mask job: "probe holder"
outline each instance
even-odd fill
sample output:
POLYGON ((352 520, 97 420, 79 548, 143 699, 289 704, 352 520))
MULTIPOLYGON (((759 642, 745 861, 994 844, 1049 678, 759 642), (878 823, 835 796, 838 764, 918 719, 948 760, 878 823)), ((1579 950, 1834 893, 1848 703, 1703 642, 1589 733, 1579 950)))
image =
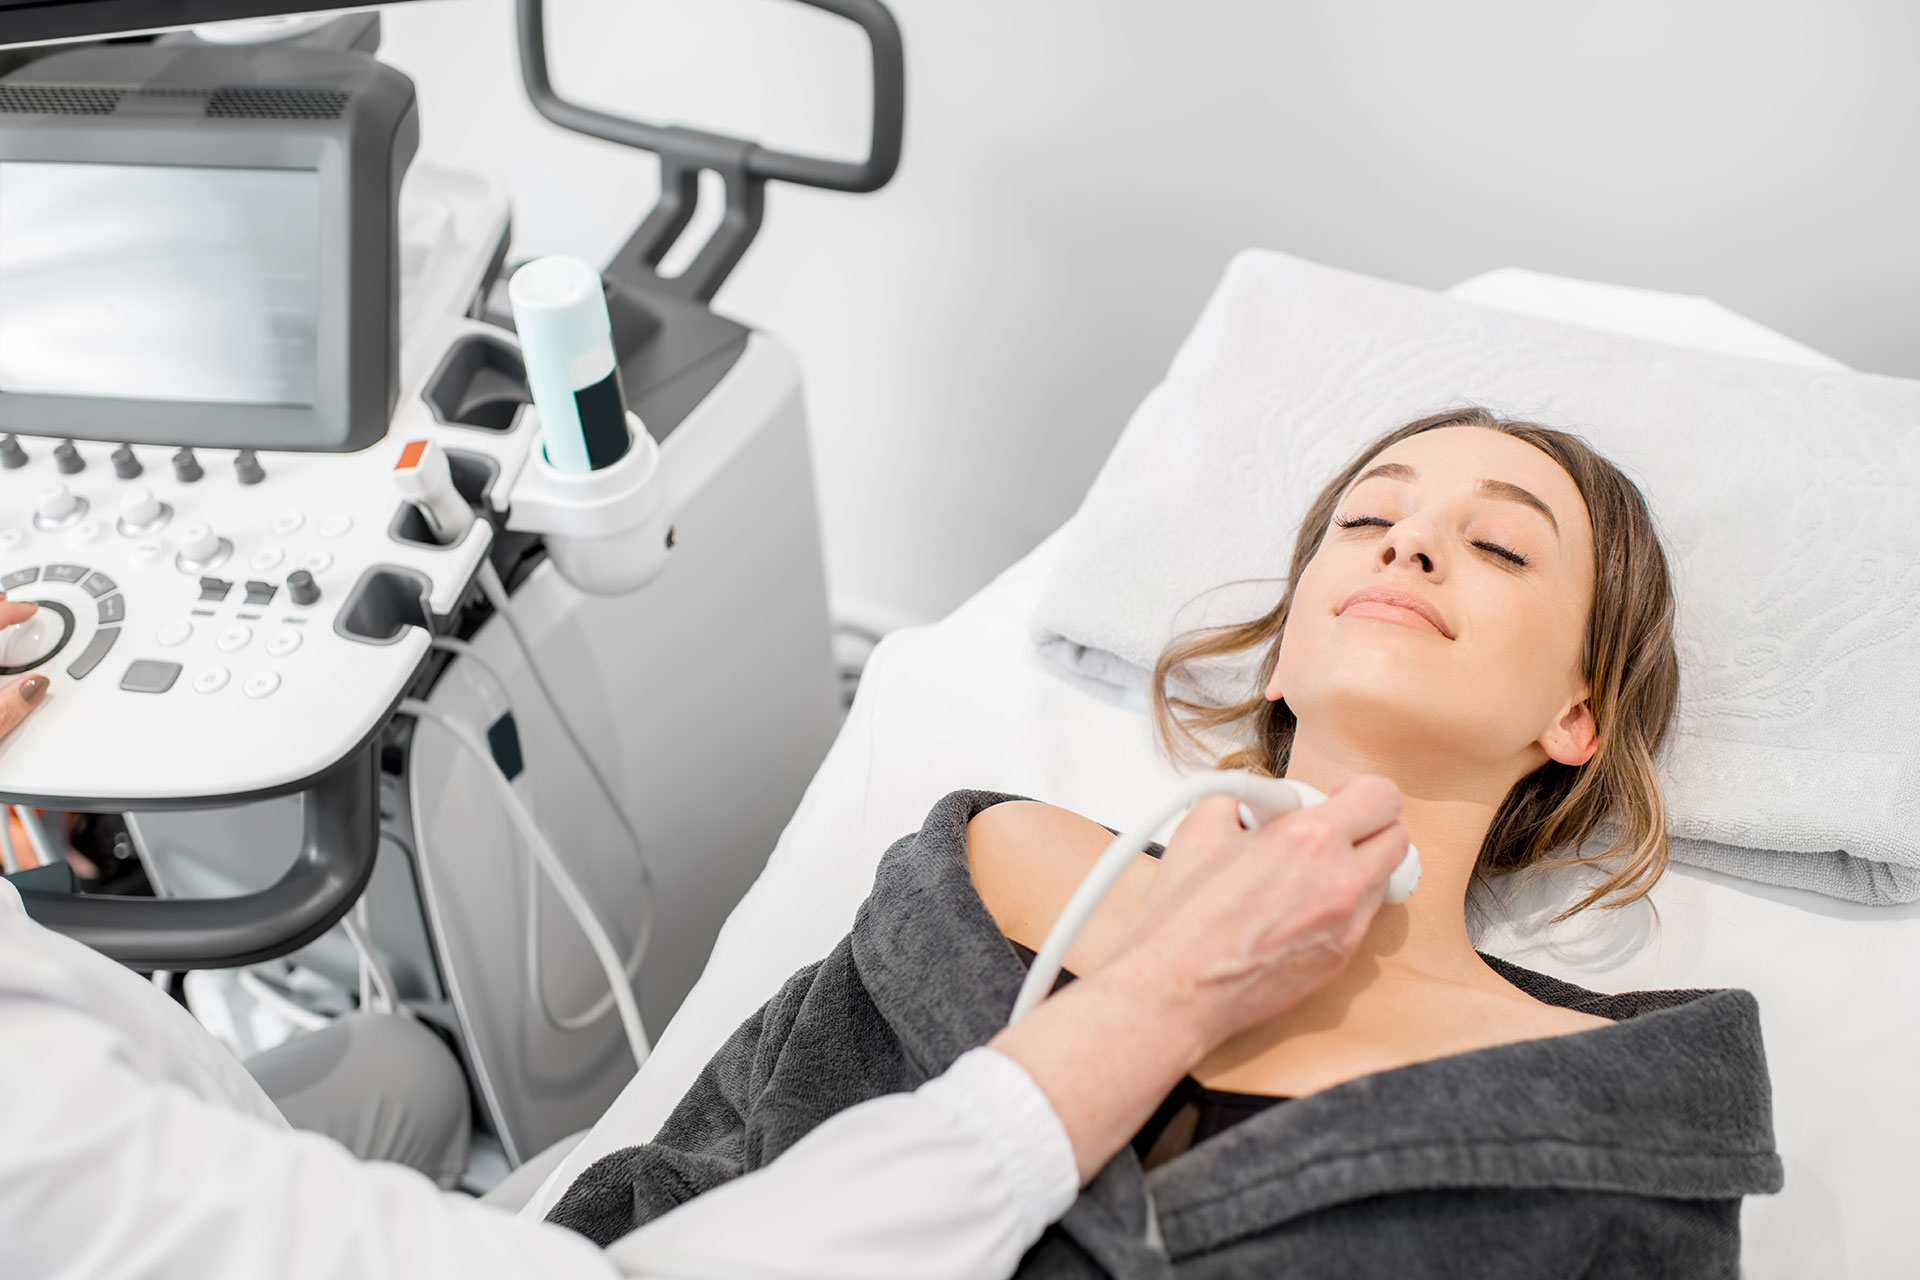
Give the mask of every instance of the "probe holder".
POLYGON ((507 528, 544 535, 550 557, 565 578, 584 592, 602 595, 622 594, 646 584, 664 568, 670 552, 670 500, 659 445, 631 412, 626 415, 631 443, 626 453, 611 466, 587 473, 563 473, 551 465, 540 442, 536 408, 529 404, 519 427, 531 435, 530 453, 511 489, 507 528))

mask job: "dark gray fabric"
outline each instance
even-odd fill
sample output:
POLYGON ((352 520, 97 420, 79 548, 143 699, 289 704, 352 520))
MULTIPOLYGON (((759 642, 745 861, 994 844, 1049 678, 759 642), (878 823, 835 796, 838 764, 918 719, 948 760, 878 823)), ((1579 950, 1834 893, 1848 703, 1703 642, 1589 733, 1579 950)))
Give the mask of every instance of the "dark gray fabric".
POLYGON ((463 1071, 449 1048, 420 1022, 389 1013, 352 1014, 246 1060, 243 1064, 293 1127, 329 1135, 362 1159, 396 1162, 415 1168, 443 1187, 451 1187, 464 1172, 470 1144, 471 1106, 463 1071))
MULTIPOLYGON (((1144 1174, 1130 1148, 1113 1159, 1022 1263, 1020 1276, 1205 1277, 1730 1277, 1738 1274, 1740 1197, 1780 1189, 1783 1168, 1773 1146, 1770 1090, 1754 997, 1742 990, 1595 993, 1487 956, 1500 975, 1543 1001, 1617 1020, 1617 1027, 1484 1049, 1359 1078, 1270 1110, 1144 1174)), ((965 823, 1007 794, 962 790, 940 800, 920 831, 889 848, 851 934, 825 959, 796 975, 722 1047, 651 1143, 609 1154, 583 1172, 548 1217, 604 1244, 692 1197, 769 1162, 832 1114, 871 1097, 916 1087, 1000 1030, 1025 971, 974 890, 965 857, 965 823)))

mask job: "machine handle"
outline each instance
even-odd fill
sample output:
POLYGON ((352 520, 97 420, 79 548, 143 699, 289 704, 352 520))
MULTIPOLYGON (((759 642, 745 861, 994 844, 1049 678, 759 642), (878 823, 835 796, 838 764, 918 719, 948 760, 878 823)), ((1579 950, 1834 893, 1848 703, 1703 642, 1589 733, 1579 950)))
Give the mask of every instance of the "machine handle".
POLYGON ((898 168, 904 125, 904 55, 899 26, 881 0, 798 0, 855 21, 868 33, 873 57, 873 123, 868 155, 862 162, 836 161, 770 149, 746 139, 681 127, 649 124, 578 105, 556 95, 550 82, 544 32, 544 0, 518 0, 519 45, 525 89, 535 108, 551 122, 587 135, 658 153, 661 165, 659 200, 604 272, 609 284, 710 302, 757 234, 764 213, 764 185, 771 179, 860 194, 884 187, 898 168), (719 224, 693 260, 677 277, 661 277, 657 268, 692 220, 699 199, 698 178, 701 170, 714 171, 724 180, 726 206, 719 224))
POLYGON ((379 785, 376 745, 370 741, 331 769, 303 793, 303 841, 298 855, 278 883, 258 892, 218 899, 174 899, 52 894, 22 889, 21 897, 31 918, 135 969, 196 969, 237 967, 273 959, 301 948, 331 928, 360 896, 372 874, 380 840, 379 785))
POLYGON ((873 121, 867 157, 859 162, 839 161, 764 148, 743 139, 670 126, 654 125, 581 106, 558 96, 551 86, 544 34, 544 0, 518 0, 518 22, 521 63, 526 92, 536 109, 549 120, 569 129, 703 167, 722 167, 732 162, 740 146, 751 148, 743 161, 747 176, 855 193, 876 191, 890 180, 898 166, 904 127, 905 81, 903 44, 898 24, 882 0, 797 0, 855 22, 866 32, 872 49, 873 121))

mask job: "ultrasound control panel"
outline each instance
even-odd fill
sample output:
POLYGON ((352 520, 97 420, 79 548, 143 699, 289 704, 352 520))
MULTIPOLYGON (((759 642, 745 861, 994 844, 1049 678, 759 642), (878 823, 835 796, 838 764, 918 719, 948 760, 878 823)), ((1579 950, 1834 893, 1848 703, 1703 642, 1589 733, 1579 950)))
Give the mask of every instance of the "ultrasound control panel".
POLYGON ((503 195, 465 190, 448 177, 439 202, 413 220, 418 248, 403 284, 403 393, 385 437, 354 453, 275 452, 65 439, 0 432, 0 584, 8 598, 40 605, 32 620, 0 632, 0 680, 36 671, 50 679, 46 698, 20 730, 0 741, 0 799, 88 805, 187 803, 292 789, 315 778, 354 749, 383 721, 428 652, 434 618, 453 613, 491 543, 493 524, 478 519, 455 546, 435 544, 392 482, 393 467, 409 439, 439 440, 471 499, 500 512, 536 428, 494 402, 506 394, 462 370, 502 367, 515 354, 513 335, 463 315, 497 253, 507 218, 503 195), (483 394, 459 394, 477 380, 483 394))

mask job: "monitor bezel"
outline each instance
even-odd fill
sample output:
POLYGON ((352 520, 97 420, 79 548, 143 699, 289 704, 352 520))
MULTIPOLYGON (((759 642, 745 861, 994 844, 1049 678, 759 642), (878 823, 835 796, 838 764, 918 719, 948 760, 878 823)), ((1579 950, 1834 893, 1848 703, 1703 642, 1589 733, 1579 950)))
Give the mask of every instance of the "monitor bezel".
MULTIPOLYGON (((319 210, 314 401, 308 406, 48 394, 0 390, 0 427, 25 434, 87 439, 220 447, 260 446, 270 439, 292 448, 304 438, 314 450, 349 448, 354 408, 350 400, 356 365, 351 339, 354 297, 349 263, 353 247, 353 212, 344 146, 322 134, 262 130, 254 121, 233 129, 203 118, 193 118, 188 128, 175 121, 104 118, 20 131, 0 129, 0 161, 206 169, 283 170, 317 173, 319 210)), ((385 293, 370 302, 385 311, 385 293)), ((0 307, 7 305, 0 281, 0 307)))
MULTIPOLYGON (((0 0, 0 47, 183 29, 219 22, 335 11, 352 12, 358 8, 335 0, 0 0)), ((383 5, 399 0, 380 0, 383 5)))

